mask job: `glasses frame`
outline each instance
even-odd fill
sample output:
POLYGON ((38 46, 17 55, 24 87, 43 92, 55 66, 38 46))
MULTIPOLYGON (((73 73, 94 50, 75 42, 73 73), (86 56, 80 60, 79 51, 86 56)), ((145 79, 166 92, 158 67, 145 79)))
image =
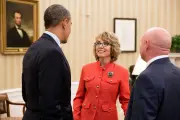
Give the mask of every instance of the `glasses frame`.
POLYGON ((111 44, 107 42, 96 42, 94 43, 95 47, 100 47, 100 46, 104 47, 111 46, 111 44))

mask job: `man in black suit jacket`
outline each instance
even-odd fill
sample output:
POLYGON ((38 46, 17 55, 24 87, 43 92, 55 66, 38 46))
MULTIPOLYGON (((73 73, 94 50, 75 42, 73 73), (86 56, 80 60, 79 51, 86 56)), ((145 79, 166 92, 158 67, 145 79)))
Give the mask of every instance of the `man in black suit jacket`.
POLYGON ((69 35, 71 31, 71 19, 70 14, 68 10, 62 6, 57 4, 54 4, 46 9, 44 16, 45 26, 46 30, 44 34, 34 43, 30 47, 24 57, 23 62, 22 85, 22 95, 26 105, 26 111, 23 117, 23 120, 73 120, 72 114, 71 99, 71 75, 69 65, 60 47, 60 43, 66 43, 69 35))
POLYGON ((14 22, 15 26, 8 30, 7 35, 7 47, 29 47, 31 44, 31 42, 27 33, 21 28, 22 16, 20 12, 19 11, 15 11, 13 15, 14 17, 14 22))
POLYGON ((170 51, 171 43, 171 37, 169 33, 165 29, 157 27, 148 30, 141 39, 140 52, 142 59, 147 62, 147 67, 138 77, 133 88, 125 120, 180 120, 180 69, 173 65, 170 61, 168 55, 170 51))

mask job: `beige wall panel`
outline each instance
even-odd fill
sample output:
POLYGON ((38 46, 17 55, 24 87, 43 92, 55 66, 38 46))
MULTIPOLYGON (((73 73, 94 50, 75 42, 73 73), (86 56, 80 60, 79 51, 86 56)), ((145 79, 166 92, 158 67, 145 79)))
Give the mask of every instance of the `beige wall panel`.
MULTIPOLYGON (((55 3, 63 5, 69 9, 72 15, 72 32, 69 39, 68 43, 61 46, 69 62, 71 67, 72 78, 72 82, 79 81, 79 78, 82 66, 85 64, 95 61, 92 50, 94 41, 96 36, 100 33, 106 30, 109 31, 113 31, 113 17, 137 18, 137 53, 122 53, 119 58, 117 62, 127 68, 132 64, 134 64, 136 60, 139 53, 139 42, 142 35, 148 28, 154 26, 158 26, 163 27, 169 30, 172 35, 176 34, 176 33, 180 34, 180 23, 179 25, 180 17, 180 0, 40 0, 39 13, 39 30, 40 36, 44 31, 44 25, 43 18, 44 10, 50 5, 55 3)), ((4 89, 21 87, 21 81, 22 63, 23 55, 14 55, 8 56, 0 55, 0 89, 4 89)))

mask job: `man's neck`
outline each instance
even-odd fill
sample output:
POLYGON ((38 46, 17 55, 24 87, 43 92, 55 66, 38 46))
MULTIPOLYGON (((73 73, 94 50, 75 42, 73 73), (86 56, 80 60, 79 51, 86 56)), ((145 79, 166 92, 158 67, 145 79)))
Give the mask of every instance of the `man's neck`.
POLYGON ((18 30, 19 29, 22 27, 15 24, 15 26, 18 30))
MULTIPOLYGON (((59 40, 62 40, 62 36, 61 36, 61 30, 57 30, 55 28, 50 28, 45 31, 48 31, 56 35, 58 37, 59 40)), ((61 42, 61 41, 60 42, 61 42)))

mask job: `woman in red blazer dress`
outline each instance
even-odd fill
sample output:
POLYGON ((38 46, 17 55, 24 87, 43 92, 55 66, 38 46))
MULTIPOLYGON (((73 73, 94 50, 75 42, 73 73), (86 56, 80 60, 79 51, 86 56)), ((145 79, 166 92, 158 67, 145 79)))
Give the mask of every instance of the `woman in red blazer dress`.
POLYGON ((73 102, 73 112, 74 120, 118 120, 117 110, 116 105, 116 101, 118 97, 125 115, 127 108, 130 94, 129 89, 128 74, 128 70, 117 64, 113 62, 116 61, 120 53, 120 45, 118 40, 116 36, 112 33, 107 32, 103 32, 103 33, 98 36, 97 35, 96 41, 94 45, 94 52, 97 62, 92 63, 85 65, 82 69, 79 85, 76 95, 73 102))

